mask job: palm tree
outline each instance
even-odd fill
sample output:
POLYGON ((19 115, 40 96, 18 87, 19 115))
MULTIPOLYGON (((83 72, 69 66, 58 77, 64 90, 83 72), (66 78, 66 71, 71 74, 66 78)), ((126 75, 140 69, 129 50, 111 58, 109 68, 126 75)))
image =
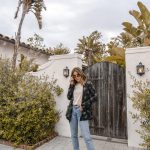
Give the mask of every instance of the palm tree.
POLYGON ((132 37, 128 32, 121 32, 123 33, 119 33, 121 34, 115 38, 112 38, 113 40, 116 44, 114 45, 119 46, 123 48, 127 48, 131 47, 131 43, 132 37))
POLYGON ((131 41, 132 37, 129 33, 125 32, 121 32, 123 33, 120 33, 120 35, 116 37, 111 39, 111 40, 107 45, 107 54, 104 58, 103 56, 103 61, 106 61, 118 64, 119 65, 122 67, 125 67, 125 49, 131 46, 131 41))
POLYGON ((131 35, 132 35, 132 40, 133 46, 141 46, 146 45, 144 46, 150 45, 150 12, 146 6, 141 2, 138 2, 137 4, 140 10, 140 12, 135 10, 129 11, 130 15, 131 15, 135 18, 138 23, 138 26, 136 27, 133 26, 132 23, 128 22, 123 22, 122 25, 124 26, 124 30, 131 35))
POLYGON ((29 13, 29 11, 33 13, 36 17, 39 25, 40 30, 42 27, 42 18, 41 13, 43 8, 46 9, 45 4, 44 6, 44 1, 42 0, 19 0, 18 3, 17 12, 16 10, 15 17, 14 16, 15 20, 18 16, 18 13, 21 6, 22 6, 22 13, 21 18, 17 32, 16 36, 15 37, 15 44, 13 57, 12 62, 13 69, 17 68, 16 67, 16 61, 19 47, 21 36, 21 30, 23 22, 27 13, 29 13))
POLYGON ((80 53, 78 54, 83 54, 84 56, 84 61, 88 63, 88 66, 91 66, 94 62, 95 61, 98 59, 102 58, 102 54, 104 53, 105 45, 100 42, 99 40, 101 37, 101 33, 97 32, 99 31, 95 31, 91 33, 90 36, 86 37, 84 35, 82 39, 79 39, 79 43, 77 43, 77 48, 75 48, 75 52, 80 53))

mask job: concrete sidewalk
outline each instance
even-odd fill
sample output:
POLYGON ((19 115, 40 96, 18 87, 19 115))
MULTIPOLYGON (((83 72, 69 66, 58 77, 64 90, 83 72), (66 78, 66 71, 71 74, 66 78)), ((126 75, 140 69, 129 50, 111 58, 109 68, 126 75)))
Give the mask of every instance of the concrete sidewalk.
MULTIPOLYGON (((49 142, 48 142, 36 149, 37 150, 73 150, 72 148, 71 139, 69 138, 59 136, 55 138, 49 142)), ((95 150, 139 150, 141 149, 131 148, 127 147, 127 144, 116 143, 114 142, 109 142, 101 140, 95 140, 94 138, 93 143, 94 141, 95 150)), ((85 144, 83 138, 80 138, 80 150, 86 150, 85 144)), ((0 150, 14 150, 13 148, 8 146, 0 145, 0 150)), ((20 150, 22 149, 18 149, 16 150, 20 150)))
MULTIPOLYGON (((57 137, 51 141, 36 149, 39 150, 73 150, 71 140, 70 138, 62 137, 58 136, 60 137, 57 137)), ((108 142, 101 140, 95 140, 94 138, 93 143, 94 141, 95 150, 139 150, 137 149, 133 148, 129 148, 128 149, 127 144, 116 143, 112 142, 108 142)), ((80 150, 86 150, 86 148, 83 138, 80 138, 80 150)))

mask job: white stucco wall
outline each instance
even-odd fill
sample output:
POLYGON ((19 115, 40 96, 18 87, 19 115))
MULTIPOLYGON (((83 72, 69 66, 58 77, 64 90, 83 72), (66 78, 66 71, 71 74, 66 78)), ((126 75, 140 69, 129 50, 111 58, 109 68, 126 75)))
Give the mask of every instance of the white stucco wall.
MULTIPOLYGON (((49 57, 48 55, 44 54, 38 52, 33 50, 29 50, 28 48, 22 47, 20 45, 19 51, 18 49, 18 53, 17 60, 20 60, 20 54, 22 54, 28 58, 35 58, 34 62, 40 65, 41 65, 47 62, 49 57)), ((6 41, 0 40, 0 55, 3 59, 4 58, 12 59, 14 51, 14 44, 10 43, 6 41)))
POLYGON ((61 117, 60 120, 57 124, 56 126, 56 130, 59 134, 59 135, 63 136, 70 137, 70 129, 68 120, 66 120, 65 113, 66 113, 67 105, 69 104, 69 100, 67 99, 67 95, 69 84, 70 77, 67 78, 63 76, 63 69, 67 66, 69 69, 71 74, 71 70, 75 67, 82 67, 82 64, 81 55, 77 54, 68 54, 64 55, 58 55, 52 56, 49 58, 49 62, 41 66, 40 67, 38 72, 32 74, 39 76, 43 74, 48 75, 50 79, 49 80, 54 76, 55 79, 59 79, 58 80, 57 84, 64 90, 62 94, 60 96, 56 97, 56 103, 57 111, 58 109, 61 113, 61 117))
MULTIPOLYGON (((142 80, 149 79, 150 81, 150 71, 147 70, 148 67, 150 70, 150 47, 141 47, 139 48, 130 48, 126 50, 126 77, 127 95, 128 95, 132 96, 132 92, 133 90, 131 86, 133 83, 133 82, 129 74, 129 72, 138 80, 142 80), (137 75, 136 70, 136 66, 140 63, 138 62, 142 62, 143 65, 145 65, 145 69, 146 71, 144 75, 142 76, 137 75)), ((139 134, 134 130, 139 129, 140 129, 139 123, 134 123, 134 120, 132 118, 130 113, 128 112, 137 112, 135 111, 137 110, 133 109, 131 100, 127 96, 127 114, 128 132, 128 146, 131 147, 140 147, 139 145, 142 141, 139 134)))

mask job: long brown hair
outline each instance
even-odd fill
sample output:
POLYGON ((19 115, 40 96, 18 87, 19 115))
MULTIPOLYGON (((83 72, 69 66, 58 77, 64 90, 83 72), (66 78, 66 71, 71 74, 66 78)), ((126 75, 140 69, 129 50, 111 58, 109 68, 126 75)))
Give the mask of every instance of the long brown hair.
POLYGON ((73 68, 73 69, 71 73, 71 77, 73 77, 73 73, 76 72, 80 75, 83 80, 86 81, 87 77, 86 76, 82 70, 81 68, 77 67, 73 68))

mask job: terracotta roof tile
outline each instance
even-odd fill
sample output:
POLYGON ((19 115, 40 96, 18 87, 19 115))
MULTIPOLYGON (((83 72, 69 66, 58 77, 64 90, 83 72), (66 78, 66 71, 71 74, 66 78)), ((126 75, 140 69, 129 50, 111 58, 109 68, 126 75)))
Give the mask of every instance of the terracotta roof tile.
MULTIPOLYGON (((47 50, 44 50, 36 48, 33 47, 28 44, 27 44, 24 42, 20 42, 20 46, 28 49, 31 49, 38 52, 48 55, 53 55, 49 53, 48 54, 47 50)), ((7 37, 9 36, 5 36, 1 34, 0 35, 0 40, 1 40, 14 44, 15 43, 15 39, 13 38, 7 37)))

